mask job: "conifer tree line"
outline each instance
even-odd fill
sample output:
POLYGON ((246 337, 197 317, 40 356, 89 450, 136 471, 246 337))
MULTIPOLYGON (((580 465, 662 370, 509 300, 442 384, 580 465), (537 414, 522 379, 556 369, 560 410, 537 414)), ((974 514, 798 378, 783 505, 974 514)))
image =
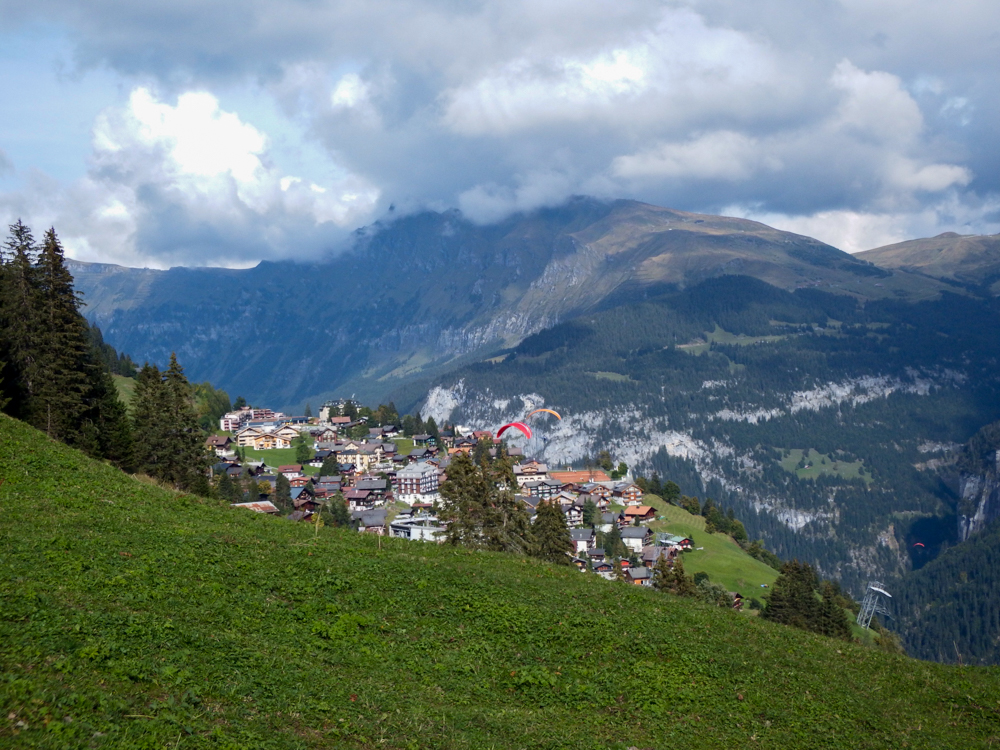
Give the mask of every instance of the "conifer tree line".
POLYGON ((547 501, 539 502, 535 523, 531 523, 527 510, 514 496, 516 485, 511 460, 501 445, 495 458, 490 458, 488 451, 476 451, 476 460, 465 453, 457 453, 448 466, 448 479, 440 488, 442 499, 439 505, 439 516, 448 524, 445 539, 447 543, 475 549, 506 552, 537 557, 558 564, 569 564, 573 543, 560 505, 547 501))
POLYGON ((207 459, 193 409, 191 387, 174 357, 165 374, 148 364, 140 371, 132 419, 119 398, 111 373, 127 374, 136 365, 104 343, 99 331, 88 324, 80 310, 83 305, 65 261, 64 250, 54 229, 48 229, 39 245, 28 226, 19 221, 9 226, 9 233, 0 250, 0 406, 9 415, 26 422, 58 440, 128 471, 141 471, 182 489, 197 490, 207 486, 204 474, 207 459))

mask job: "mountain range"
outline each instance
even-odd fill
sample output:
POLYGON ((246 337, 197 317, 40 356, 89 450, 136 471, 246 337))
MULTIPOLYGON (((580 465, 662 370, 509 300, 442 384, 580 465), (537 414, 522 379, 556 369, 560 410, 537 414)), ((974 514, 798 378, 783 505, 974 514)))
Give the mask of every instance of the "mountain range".
POLYGON ((821 288, 863 299, 929 299, 950 288, 950 284, 905 269, 888 271, 818 241, 748 220, 687 213, 630 201, 605 202, 580 197, 561 207, 518 215, 491 226, 474 225, 455 211, 412 215, 359 230, 349 251, 314 263, 263 262, 253 269, 177 268, 164 271, 72 262, 72 272, 87 304, 86 315, 101 326, 107 340, 136 359, 164 362, 174 350, 195 380, 208 380, 252 400, 294 409, 329 396, 354 393, 363 400, 378 400, 395 394, 411 404, 419 400, 429 379, 456 365, 484 357, 545 328, 603 306, 614 305, 666 287, 681 288, 721 275, 749 275, 782 289, 821 288))

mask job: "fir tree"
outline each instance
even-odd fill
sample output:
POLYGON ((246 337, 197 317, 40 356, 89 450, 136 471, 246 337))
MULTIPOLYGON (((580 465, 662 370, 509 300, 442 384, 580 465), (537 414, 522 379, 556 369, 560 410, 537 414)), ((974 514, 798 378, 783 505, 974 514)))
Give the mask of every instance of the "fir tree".
POLYGON ((329 502, 329 510, 330 522, 334 525, 340 527, 348 527, 352 525, 353 521, 345 499, 342 493, 337 492, 329 502))
MULTIPOLYGON (((54 229, 46 232, 35 270, 38 335, 36 362, 40 375, 35 382, 27 416, 29 422, 54 438, 73 444, 84 442, 81 430, 92 392, 91 372, 97 373, 87 325, 79 311, 80 302, 73 288, 73 279, 65 265, 63 250, 54 229)), ((88 452, 99 453, 98 445, 91 445, 88 452)), ((90 440, 96 442, 97 436, 91 433, 90 440)))
POLYGON ((692 578, 686 574, 681 556, 679 555, 674 559, 672 568, 673 576, 673 584, 671 588, 671 592, 679 596, 695 596, 697 593, 697 589, 692 578))
POLYGON ((653 579, 652 584, 654 588, 660 591, 671 591, 674 583, 674 574, 667 555, 661 553, 659 556, 653 569, 653 579))
POLYGON ((594 501, 589 497, 584 503, 582 511, 582 520, 584 525, 587 526, 593 527, 599 524, 601 520, 601 515, 598 507, 594 501))
POLYGON ((325 459, 324 460, 319 471, 319 476, 334 476, 338 475, 340 470, 337 458, 332 454, 325 459))
POLYGON ((7 364, 5 395, 8 401, 7 412, 12 416, 22 419, 29 419, 40 378, 38 355, 40 344, 40 333, 37 315, 38 296, 34 265, 37 249, 30 229, 19 220, 10 227, 10 234, 0 252, 3 274, 0 290, 0 339, 2 346, 0 353, 7 364))
POLYGON ((313 416, 311 405, 307 402, 305 406, 304 412, 304 416, 307 418, 312 418, 313 416))
POLYGON ((298 464, 306 464, 313 456, 313 452, 308 443, 306 438, 307 432, 303 430, 299 434, 294 440, 295 450, 295 459, 298 464))
POLYGON ((284 474, 278 473, 276 480, 275 491, 273 499, 274 504, 282 509, 287 510, 291 507, 291 489, 289 481, 284 474))
POLYGON ((562 510, 558 503, 548 500, 544 500, 539 503, 534 523, 533 531, 535 542, 532 554, 536 557, 558 564, 570 564, 568 554, 573 548, 572 539, 562 510))

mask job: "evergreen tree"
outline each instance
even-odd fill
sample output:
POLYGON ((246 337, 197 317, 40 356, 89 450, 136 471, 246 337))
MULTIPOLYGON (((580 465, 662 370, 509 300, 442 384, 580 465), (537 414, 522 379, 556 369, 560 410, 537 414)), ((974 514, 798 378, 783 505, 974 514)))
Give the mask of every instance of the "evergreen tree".
POLYGON ((332 454, 324 459, 319 471, 319 476, 338 476, 340 471, 339 463, 336 457, 332 454))
POLYGON ((558 503, 548 500, 542 500, 538 506, 533 529, 535 543, 532 555, 556 564, 570 564, 568 554, 573 548, 572 539, 562 510, 558 503))
POLYGON ((243 396, 238 396, 236 400, 232 405, 234 410, 238 410, 248 406, 247 402, 243 396))
POLYGON ((229 502, 234 503, 239 501, 239 494, 233 482, 228 473, 224 471, 219 476, 216 485, 216 492, 219 498, 229 502))
POLYGON ((147 364, 139 371, 134 398, 134 419, 136 434, 143 436, 136 449, 136 464, 138 469, 177 488, 207 494, 209 489, 206 474, 209 458, 204 448, 203 439, 192 402, 192 389, 173 353, 168 370, 163 374, 154 366, 147 364))
POLYGON ((433 417, 429 417, 426 422, 424 428, 427 434, 434 438, 436 444, 440 442, 439 429, 433 417))
POLYGON ((295 459, 298 464, 305 464, 309 462, 314 455, 306 436, 309 434, 305 431, 301 431, 294 441, 295 449, 295 459))
POLYGON ((9 227, 10 232, 1 252, 3 274, 0 289, 0 353, 7 364, 5 396, 8 400, 7 413, 19 419, 28 419, 32 413, 34 400, 39 386, 40 372, 38 358, 41 334, 37 314, 38 296, 34 265, 37 249, 30 229, 19 220, 9 227))
POLYGON ((305 418, 313 418, 313 413, 311 407, 311 405, 307 402, 305 406, 304 413, 305 418))
POLYGON ((597 505, 592 499, 588 498, 584 503, 582 511, 582 519, 583 525, 593 527, 601 523, 601 514, 597 505))
POLYGON ((133 399, 133 421, 135 434, 141 438, 136 442, 135 459, 136 470, 151 476, 157 476, 157 469, 167 452, 169 438, 167 424, 168 411, 167 396, 161 373, 156 366, 145 363, 138 373, 133 399))
POLYGON ((291 508, 291 491, 290 482, 284 474, 278 473, 276 479, 275 491, 273 499, 274 504, 283 510, 287 510, 291 508))
POLYGON ((831 588, 823 587, 826 598, 820 592, 820 581, 813 568, 807 564, 792 560, 782 566, 781 573, 772 587, 768 603, 761 616, 766 619, 824 635, 849 640, 852 634, 845 612, 831 588))
POLYGON ((330 522, 334 525, 340 527, 348 527, 352 525, 353 521, 345 499, 342 493, 337 492, 329 502, 329 510, 330 522))
POLYGON ((606 555, 609 557, 626 557, 628 554, 628 549, 624 543, 617 522, 612 522, 610 531, 605 534, 603 538, 603 543, 606 555))
POLYGON ((653 569, 653 579, 652 584, 654 588, 660 591, 672 591, 674 583, 674 574, 670 563, 667 558, 667 554, 660 554, 653 569))
POLYGON ((679 596, 691 597, 697 595, 697 589, 692 578, 686 574, 681 556, 677 555, 674 560, 672 565, 673 579, 673 584, 671 588, 671 592, 679 596))
POLYGON ((81 428, 91 392, 90 371, 95 369, 87 324, 79 312, 79 300, 73 288, 73 279, 65 265, 63 250, 53 228, 46 232, 34 274, 37 287, 36 312, 38 325, 36 363, 40 375, 35 382, 27 416, 28 421, 54 438, 73 444, 81 443, 81 428))

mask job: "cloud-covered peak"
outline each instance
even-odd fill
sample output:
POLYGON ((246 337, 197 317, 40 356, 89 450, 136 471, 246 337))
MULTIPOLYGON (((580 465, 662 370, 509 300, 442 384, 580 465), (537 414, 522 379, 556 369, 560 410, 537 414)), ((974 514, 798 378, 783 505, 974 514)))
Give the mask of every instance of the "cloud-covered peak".
POLYGON ((71 184, 31 172, 32 154, 0 142, 17 169, 17 187, 0 196, 5 215, 57 222, 71 250, 89 258, 139 259, 160 265, 177 262, 250 263, 257 259, 321 254, 350 228, 373 221, 392 202, 399 210, 457 207, 481 223, 583 194, 631 198, 689 210, 766 217, 784 229, 812 228, 823 241, 853 249, 924 233, 996 231, 1000 224, 1000 139, 992 124, 1000 113, 994 93, 1000 81, 990 34, 1000 21, 1000 7, 988 0, 960 0, 945 13, 925 2, 746 3, 574 0, 454 3, 437 0, 321 0, 307 3, 252 0, 234 9, 214 4, 146 0, 129 5, 42 0, 29 6, 0 0, 12 24, 41 20, 70 40, 76 75, 110 70, 128 97, 110 101, 92 127, 93 140, 85 177, 71 184))

